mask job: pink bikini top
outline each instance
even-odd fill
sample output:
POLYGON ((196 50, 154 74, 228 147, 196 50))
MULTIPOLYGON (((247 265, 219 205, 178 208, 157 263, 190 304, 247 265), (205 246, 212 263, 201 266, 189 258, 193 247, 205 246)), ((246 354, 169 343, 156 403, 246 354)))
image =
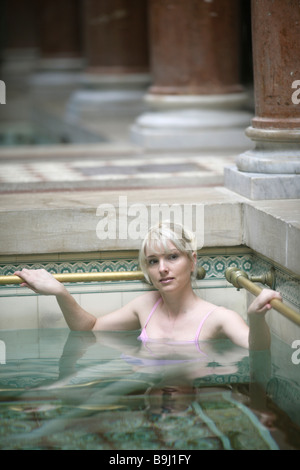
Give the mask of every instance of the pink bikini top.
MULTIPOLYGON (((161 296, 156 302, 153 307, 149 315, 143 328, 142 329, 141 333, 138 337, 139 341, 140 340, 144 343, 149 342, 153 342, 158 341, 149 338, 146 331, 146 328, 153 314, 162 300, 161 296)), ((197 330, 194 340, 190 341, 174 341, 173 343, 179 344, 182 343, 186 344, 187 343, 194 343, 198 346, 199 337, 204 323, 209 316, 217 307, 215 306, 214 308, 207 313, 201 321, 197 330)), ((172 342, 168 342, 169 344, 172 343, 172 342)))

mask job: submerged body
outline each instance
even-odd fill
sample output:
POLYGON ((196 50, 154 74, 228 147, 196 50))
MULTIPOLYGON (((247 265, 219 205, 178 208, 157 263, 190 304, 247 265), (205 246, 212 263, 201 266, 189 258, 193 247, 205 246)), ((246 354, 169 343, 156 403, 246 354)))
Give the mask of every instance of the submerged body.
MULTIPOLYGON (((93 449, 134 449, 181 449, 204 448, 210 443, 218 449, 224 449, 226 443, 236 446, 237 438, 231 439, 233 430, 245 441, 245 448, 257 448, 257 444, 263 444, 258 425, 253 430, 253 423, 248 424, 248 408, 242 404, 249 401, 246 396, 241 396, 237 384, 248 384, 248 351, 233 345, 228 341, 208 341, 199 343, 206 357, 199 353, 194 344, 178 346, 174 343, 163 349, 164 343, 152 342, 146 344, 154 348, 155 357, 173 359, 174 365, 164 366, 164 361, 157 361, 156 366, 150 367, 138 364, 132 366, 120 359, 118 352, 124 352, 135 357, 146 358, 147 353, 142 342, 136 340, 136 333, 100 332, 59 332, 51 329, 43 332, 35 331, 31 341, 33 357, 38 354, 38 359, 29 359, 32 373, 28 374, 28 360, 22 370, 14 352, 6 376, 11 377, 14 389, 6 390, 3 398, 8 402, 6 407, 2 406, 1 413, 7 432, 0 437, 0 447, 11 449, 93 449), (222 432, 214 432, 206 426, 213 423, 217 431, 221 428, 222 432), (16 422, 14 427, 7 421, 8 413, 16 422), (35 345, 38 336, 40 347, 37 354, 35 345), (234 398, 239 398, 242 402, 235 405, 234 398), (68 340, 62 349, 62 339, 68 340), (190 360, 175 364, 175 360, 190 360), (54 357, 59 370, 53 366, 54 357), (159 354, 156 348, 162 347, 159 354), (22 389, 16 388, 17 382, 22 389)), ((28 332, 15 332, 18 342, 23 336, 28 343, 28 332)), ((23 357, 22 347, 19 356, 23 357)))

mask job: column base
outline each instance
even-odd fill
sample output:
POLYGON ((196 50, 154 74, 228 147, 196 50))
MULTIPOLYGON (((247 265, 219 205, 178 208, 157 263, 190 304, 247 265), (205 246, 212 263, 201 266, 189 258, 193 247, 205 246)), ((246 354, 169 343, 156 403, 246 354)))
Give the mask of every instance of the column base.
POLYGON ((194 149, 199 148, 203 149, 246 148, 249 143, 244 131, 249 124, 251 118, 251 114, 245 111, 238 110, 198 109, 178 109, 173 111, 149 112, 145 113, 138 117, 131 129, 131 142, 150 149, 194 149))
POLYGON ((8 84, 16 86, 17 85, 27 86, 27 82, 36 69, 36 65, 38 58, 38 50, 34 48, 29 48, 25 49, 7 49, 2 52, 1 75, 1 79, 5 81, 8 84))
POLYGON ((227 109, 229 110, 244 109, 248 106, 252 107, 252 90, 235 93, 217 94, 172 94, 156 94, 148 92, 145 96, 145 101, 151 110, 164 111, 178 109, 209 109, 222 110, 227 109))
POLYGON ((31 88, 31 93, 34 95, 40 93, 57 93, 62 91, 65 92, 69 91, 78 86, 82 68, 84 64, 84 60, 80 57, 65 57, 63 58, 40 58, 37 60, 35 70, 31 75, 29 81, 31 88))
POLYGON ((241 195, 253 200, 280 199, 296 199, 300 198, 300 175, 294 174, 277 174, 257 173, 241 172, 235 165, 224 168, 224 185, 229 189, 241 195))
POLYGON ((238 156, 236 160, 237 167, 240 171, 254 173, 283 174, 300 174, 300 129, 260 129, 249 127, 245 133, 255 144, 255 148, 244 153, 238 156))
POLYGON ((81 84, 82 88, 86 89, 107 90, 142 90, 145 94, 145 91, 151 82, 151 77, 149 73, 119 72, 109 71, 99 68, 92 72, 87 71, 81 74, 81 84))
POLYGON ((127 115, 134 118, 137 115, 145 110, 145 104, 143 98, 150 79, 148 74, 132 74, 128 73, 120 74, 105 73, 101 74, 91 73, 85 73, 80 76, 79 87, 69 98, 66 109, 66 119, 72 122, 84 117, 92 117, 95 119, 103 118, 103 116, 112 116, 127 115))
POLYGON ((40 57, 37 63, 37 70, 40 72, 46 72, 48 71, 53 72, 58 71, 56 72, 63 71, 81 71, 84 65, 84 59, 81 57, 74 57, 52 58, 44 58, 40 57))

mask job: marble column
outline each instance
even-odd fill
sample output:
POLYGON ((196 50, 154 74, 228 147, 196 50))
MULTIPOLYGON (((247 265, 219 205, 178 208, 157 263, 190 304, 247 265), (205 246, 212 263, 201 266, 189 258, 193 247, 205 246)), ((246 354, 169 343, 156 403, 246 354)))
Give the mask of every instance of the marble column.
POLYGON ((252 199, 267 199, 298 198, 300 194, 300 42, 300 4, 298 0, 287 0, 283 3, 278 0, 252 0, 252 26, 253 48, 255 114, 251 126, 246 129, 246 134, 255 144, 254 148, 239 155, 236 161, 236 167, 225 169, 225 183, 227 187, 239 193, 252 199))
POLYGON ((147 0, 111 0, 107 3, 96 0, 83 0, 83 13, 85 48, 87 62, 84 77, 85 83, 90 87, 113 89, 118 88, 135 88, 149 86, 149 69, 148 33, 147 22, 147 0))
POLYGON ((149 69, 148 37, 147 24, 147 2, 144 0, 111 0, 108 2, 102 2, 98 0, 84 0, 84 21, 85 47, 87 59, 87 70, 89 73, 102 74, 141 74, 148 73, 149 69))
POLYGON ((39 69, 52 71, 57 70, 77 70, 82 68, 82 38, 80 17, 81 13, 80 0, 64 0, 63 2, 59 0, 43 0, 43 2, 36 2, 36 24, 40 57, 39 62, 39 69))
POLYGON ((90 0, 83 0, 83 30, 86 65, 81 77, 79 89, 73 95, 68 104, 68 118, 74 119, 84 115, 91 117, 93 113, 99 116, 103 112, 111 114, 122 113, 128 113, 132 120, 144 108, 141 104, 145 91, 151 82, 149 71, 148 26, 147 0, 112 0, 108 1, 90 0))
POLYGON ((24 81, 24 77, 30 75, 35 66, 37 58, 37 33, 35 19, 35 0, 29 0, 25 2, 22 0, 12 0, 1 2, 0 18, 1 40, 0 48, 1 58, 1 80, 5 79, 8 82, 12 82, 16 83, 24 81))
POLYGON ((5 141, 11 145, 24 138, 24 132, 26 139, 31 115, 31 111, 28 97, 29 93, 29 88, 28 84, 31 76, 35 69, 38 56, 38 50, 35 17, 35 0, 29 0, 25 2, 21 0, 7 0, 0 2, 0 78, 5 84, 5 106, 0 106, 0 120, 1 134, 5 141))
POLYGON ((247 96, 240 82, 240 64, 241 24, 239 0, 197 1, 199 0, 149 0, 150 43, 152 83, 145 97, 149 112, 139 117, 132 129, 132 139, 148 147, 182 147, 187 148, 217 146, 224 147, 224 141, 243 146, 246 142, 242 126, 250 123, 250 115, 241 110, 246 101, 247 96))

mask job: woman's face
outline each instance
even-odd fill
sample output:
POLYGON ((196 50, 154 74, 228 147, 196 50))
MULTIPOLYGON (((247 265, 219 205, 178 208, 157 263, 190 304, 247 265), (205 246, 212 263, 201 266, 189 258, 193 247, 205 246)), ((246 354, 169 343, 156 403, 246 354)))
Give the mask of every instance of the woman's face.
POLYGON ((167 244, 168 250, 166 251, 162 243, 160 247, 156 243, 154 247, 147 246, 145 252, 146 257, 148 274, 154 286, 161 291, 168 291, 184 287, 191 283, 191 273, 193 272, 195 265, 195 254, 192 260, 191 260, 186 253, 180 252, 170 240, 167 244))

